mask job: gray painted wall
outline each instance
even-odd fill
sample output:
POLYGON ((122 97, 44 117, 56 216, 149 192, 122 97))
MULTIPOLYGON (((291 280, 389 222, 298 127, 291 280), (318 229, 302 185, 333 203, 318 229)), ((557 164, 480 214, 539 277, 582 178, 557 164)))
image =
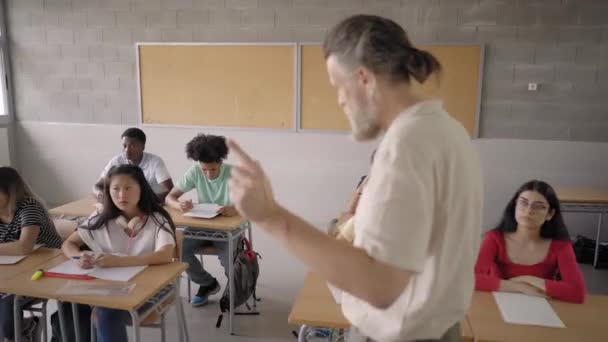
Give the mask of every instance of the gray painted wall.
POLYGON ((355 13, 373 13, 392 17, 406 28, 416 43, 488 43, 482 103, 481 136, 489 138, 544 139, 582 141, 608 141, 608 1, 601 0, 323 0, 19 0, 7 0, 15 83, 17 114, 20 120, 51 122, 133 124, 138 121, 134 41, 230 41, 253 42, 292 41, 320 41, 328 28, 342 18, 355 13), (528 82, 539 82, 539 91, 528 92, 528 82))

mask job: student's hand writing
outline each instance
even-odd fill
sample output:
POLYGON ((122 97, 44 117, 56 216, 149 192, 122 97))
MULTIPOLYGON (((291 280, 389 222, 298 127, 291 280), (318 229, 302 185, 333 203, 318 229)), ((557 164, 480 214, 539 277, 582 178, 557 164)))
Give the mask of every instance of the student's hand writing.
POLYGON ((221 208, 220 207, 219 213, 220 215, 229 217, 238 215, 238 213, 235 207, 233 206, 225 206, 221 208))
POLYGON ((263 222, 277 214, 280 210, 274 199, 270 183, 260 164, 249 156, 237 143, 229 139, 227 143, 231 153, 237 158, 237 163, 233 167, 229 184, 230 192, 230 197, 240 214, 254 222, 263 222))
POLYGON ((84 269, 89 269, 94 267, 95 265, 95 256, 87 252, 82 252, 77 262, 80 267, 84 269))
POLYGON ((192 209, 193 207, 193 205, 192 200, 187 200, 185 201, 181 201, 179 202, 180 206, 180 210, 183 212, 186 212, 192 209))
POLYGON ((100 256, 95 260, 95 265, 99 267, 120 267, 121 265, 120 260, 121 262, 121 257, 119 256, 108 254, 104 254, 100 256))

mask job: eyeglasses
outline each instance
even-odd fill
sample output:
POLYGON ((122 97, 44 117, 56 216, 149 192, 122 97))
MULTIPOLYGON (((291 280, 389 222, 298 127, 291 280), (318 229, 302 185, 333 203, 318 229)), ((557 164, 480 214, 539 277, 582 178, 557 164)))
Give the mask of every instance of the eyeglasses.
POLYGON ((523 198, 519 198, 516 203, 518 207, 522 209, 524 208, 528 208, 532 211, 543 211, 548 209, 548 205, 542 202, 534 202, 530 203, 527 199, 523 198))

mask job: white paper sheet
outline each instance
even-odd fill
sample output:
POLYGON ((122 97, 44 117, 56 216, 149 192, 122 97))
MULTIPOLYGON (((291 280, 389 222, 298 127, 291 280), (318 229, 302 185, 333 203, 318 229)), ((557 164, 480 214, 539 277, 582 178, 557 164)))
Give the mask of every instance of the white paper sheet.
POLYGON ((79 267, 76 261, 72 260, 68 260, 46 271, 50 272, 77 275, 88 275, 100 279, 118 281, 128 281, 146 268, 147 266, 117 267, 105 267, 107 268, 96 267, 92 269, 83 269, 79 267))
POLYGON ((215 217, 219 215, 219 211, 222 207, 222 206, 215 204, 203 203, 205 204, 195 204, 191 210, 183 215, 189 217, 204 218, 211 218, 215 217))
MULTIPOLYGON (((27 255, 10 256, 6 256, 2 255, 1 257, 0 255, 0 265, 10 265, 18 263, 18 262, 27 257, 27 255)), ((40 248, 43 245, 35 245, 33 249, 34 251, 40 248)))
POLYGON ((328 283, 327 284, 327 285, 331 293, 334 300, 337 304, 341 304, 342 292, 343 291, 335 287, 328 283))
POLYGON ((508 323, 539 326, 559 328, 565 328, 564 324, 553 309, 547 300, 543 298, 514 293, 493 292, 493 294, 498 307, 504 321, 508 323))
POLYGON ((18 263, 20 261, 26 257, 27 256, 22 255, 18 256, 6 256, 2 255, 4 256, 0 256, 0 265, 10 265, 18 263))

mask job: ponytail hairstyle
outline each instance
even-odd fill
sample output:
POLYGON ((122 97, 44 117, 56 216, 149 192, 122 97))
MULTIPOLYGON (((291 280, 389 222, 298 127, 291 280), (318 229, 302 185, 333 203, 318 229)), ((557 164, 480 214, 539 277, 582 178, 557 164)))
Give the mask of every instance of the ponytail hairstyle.
POLYGON ((394 82, 410 82, 412 78, 420 83, 424 83, 432 74, 440 75, 442 67, 438 60, 429 52, 415 48, 403 28, 390 19, 372 15, 355 15, 344 20, 331 29, 324 40, 323 47, 325 60, 333 55, 345 66, 353 69, 359 66, 363 66, 375 74, 384 76, 394 82))

